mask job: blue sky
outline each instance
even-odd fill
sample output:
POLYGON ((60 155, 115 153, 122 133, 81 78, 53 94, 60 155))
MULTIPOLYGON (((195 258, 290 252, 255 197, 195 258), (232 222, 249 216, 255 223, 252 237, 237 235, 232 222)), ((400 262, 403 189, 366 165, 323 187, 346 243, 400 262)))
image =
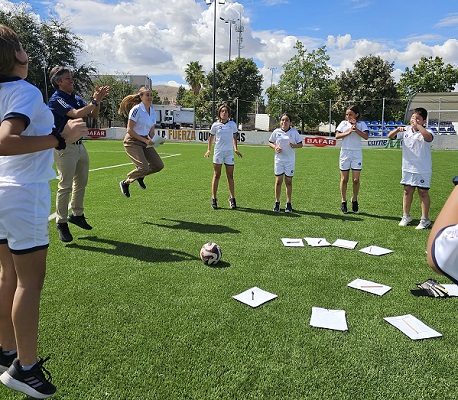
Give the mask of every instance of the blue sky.
MULTIPOLYGON (((406 67, 411 67, 423 56, 441 56, 445 62, 458 66, 458 2, 454 0, 418 0, 414 2, 387 0, 326 0, 318 1, 296 0, 226 0, 226 4, 217 4, 217 41, 216 54, 217 62, 227 60, 229 43, 229 26, 218 18, 237 21, 241 16, 244 29, 241 56, 254 59, 264 77, 264 88, 276 82, 282 72, 282 65, 295 54, 293 46, 300 39, 310 51, 325 44, 330 57, 330 65, 337 74, 346 69, 351 69, 357 59, 370 54, 377 55, 395 64, 394 76, 397 80, 406 67)), ((66 22, 82 39, 87 52, 82 56, 84 61, 94 63, 100 73, 128 73, 151 76, 154 84, 180 85, 184 83, 184 69, 189 61, 199 61, 207 72, 212 68, 213 52, 213 19, 214 5, 207 6, 204 0, 126 0, 122 2, 111 0, 73 0, 45 1, 34 0, 29 2, 31 9, 43 19, 49 18, 50 13, 66 22)), ((237 34, 233 25, 231 57, 238 55, 237 34)), ((1 10, 11 6, 11 1, 0 0, 1 10)))

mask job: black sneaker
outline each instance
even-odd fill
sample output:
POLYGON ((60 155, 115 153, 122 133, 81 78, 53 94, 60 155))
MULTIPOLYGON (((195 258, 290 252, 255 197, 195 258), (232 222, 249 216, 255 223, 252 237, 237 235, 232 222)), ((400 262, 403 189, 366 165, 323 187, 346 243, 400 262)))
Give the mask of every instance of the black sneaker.
POLYGON ((216 198, 212 198, 211 206, 213 209, 217 209, 218 208, 217 204, 217 200, 216 198))
POLYGON ((0 372, 4 372, 7 371, 16 357, 17 356, 17 352, 11 355, 5 355, 1 346, 0 347, 0 372))
POLYGON ((275 202, 275 204, 272 211, 276 212, 280 212, 280 202, 275 202))
POLYGON ((73 239, 73 237, 69 230, 68 224, 66 223, 56 223, 56 227, 58 231, 60 240, 63 242, 71 242, 73 239))
POLYGON ((43 367, 43 363, 50 359, 49 358, 41 359, 28 371, 24 371, 20 364, 19 359, 15 358, 9 369, 0 376, 0 381, 9 388, 26 394, 34 398, 43 399, 49 398, 56 392, 56 388, 52 383, 52 379, 50 373, 43 367))
POLYGON ((341 209, 342 213, 346 214, 348 211, 347 206, 347 202, 342 202, 341 205, 341 209))
POLYGON ((291 203, 286 203, 285 211, 286 213, 290 213, 293 212, 292 206, 291 203))
POLYGON ((354 212, 358 212, 359 208, 359 206, 358 201, 352 201, 352 211, 354 212))
POLYGON ((84 214, 80 215, 82 216, 77 216, 72 213, 68 218, 68 222, 69 222, 78 226, 83 229, 87 230, 91 230, 92 228, 93 227, 89 225, 86 220, 84 214))
POLYGON ((124 179, 123 181, 120 182, 120 186, 122 194, 126 197, 129 198, 130 196, 129 188, 129 184, 125 183, 124 179))
POLYGON ((144 178, 138 178, 137 181, 138 184, 141 189, 145 190, 146 188, 146 186, 144 182, 144 178))
POLYGON ((236 199, 234 198, 229 198, 229 204, 231 209, 235 209, 237 208, 236 203, 236 199))

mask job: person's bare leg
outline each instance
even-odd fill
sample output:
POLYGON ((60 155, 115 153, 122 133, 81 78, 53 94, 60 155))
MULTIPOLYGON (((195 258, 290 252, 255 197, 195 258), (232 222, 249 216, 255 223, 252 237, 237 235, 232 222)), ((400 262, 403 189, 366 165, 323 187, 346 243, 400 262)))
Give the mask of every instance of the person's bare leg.
POLYGON ((2 347, 3 351, 15 350, 17 348, 12 318, 12 311, 13 301, 17 285, 17 280, 16 273, 12 256, 7 244, 2 244, 0 247, 0 344, 2 347))

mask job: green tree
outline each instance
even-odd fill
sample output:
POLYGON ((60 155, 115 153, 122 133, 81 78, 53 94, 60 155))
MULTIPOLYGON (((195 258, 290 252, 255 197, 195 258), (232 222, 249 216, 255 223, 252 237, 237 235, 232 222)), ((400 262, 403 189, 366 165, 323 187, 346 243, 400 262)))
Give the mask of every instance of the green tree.
POLYGON ((32 61, 29 65, 28 76, 27 80, 36 86, 42 91, 45 102, 49 95, 53 93, 54 89, 50 83, 48 75, 50 70, 57 65, 64 65, 72 69, 75 79, 75 91, 81 93, 92 84, 91 76, 94 74, 95 70, 92 66, 78 63, 78 55, 83 51, 80 38, 71 32, 69 28, 62 22, 52 19, 40 22, 29 12, 26 3, 21 3, 8 12, 0 12, 0 22, 14 29, 20 38, 24 48, 32 61))
POLYGON ((452 92, 458 83, 458 69, 449 64, 445 65, 441 57, 431 57, 422 57, 418 63, 413 65, 411 69, 407 67, 401 76, 398 86, 398 92, 403 100, 408 101, 414 94, 422 92, 452 92))
POLYGON ((284 70, 277 85, 272 85, 267 91, 270 114, 278 117, 284 112, 288 112, 292 117, 296 126, 300 120, 301 130, 303 133, 306 125, 309 128, 315 128, 320 122, 328 119, 328 100, 333 96, 331 76, 333 71, 327 64, 329 57, 326 52, 325 46, 307 53, 306 49, 301 41, 297 41, 294 47, 298 53, 283 66, 284 70))
POLYGON ((337 101, 334 105, 333 110, 338 114, 334 115, 336 120, 343 119, 346 107, 354 104, 359 106, 361 111, 362 117, 369 120, 378 120, 382 118, 383 99, 386 99, 384 119, 393 118, 396 113, 402 108, 398 98, 395 82, 392 76, 393 68, 394 63, 383 60, 378 56, 369 55, 361 58, 356 61, 353 70, 347 70, 342 72, 335 80, 335 85, 337 92, 337 101))
POLYGON ((179 105, 183 105, 183 99, 185 95, 186 90, 185 89, 182 85, 180 85, 177 92, 176 100, 176 104, 179 105))
POLYGON ((202 65, 197 61, 191 61, 187 66, 185 70, 186 77, 185 78, 186 81, 190 86, 195 96, 198 96, 205 78, 205 77, 202 65))
MULTIPOLYGON (((216 77, 215 100, 217 108, 222 103, 228 104, 233 112, 233 120, 238 116, 238 122, 244 122, 248 120, 247 115, 251 110, 255 101, 260 97, 262 90, 262 76, 253 60, 244 58, 235 58, 237 59, 218 63, 216 66, 216 77)), ((211 71, 207 76, 199 96, 204 110, 200 110, 202 114, 206 117, 205 120, 211 120, 212 89, 213 79, 213 74, 211 71)))

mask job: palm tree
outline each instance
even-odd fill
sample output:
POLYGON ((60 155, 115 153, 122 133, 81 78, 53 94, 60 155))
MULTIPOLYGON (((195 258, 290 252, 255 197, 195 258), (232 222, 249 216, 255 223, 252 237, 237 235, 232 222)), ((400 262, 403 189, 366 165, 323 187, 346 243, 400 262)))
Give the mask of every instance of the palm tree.
POLYGON ((199 96, 198 95, 202 86, 201 84, 204 80, 204 72, 202 69, 202 65, 200 65, 198 61, 190 61, 185 70, 186 76, 185 81, 190 85, 195 96, 199 96))

